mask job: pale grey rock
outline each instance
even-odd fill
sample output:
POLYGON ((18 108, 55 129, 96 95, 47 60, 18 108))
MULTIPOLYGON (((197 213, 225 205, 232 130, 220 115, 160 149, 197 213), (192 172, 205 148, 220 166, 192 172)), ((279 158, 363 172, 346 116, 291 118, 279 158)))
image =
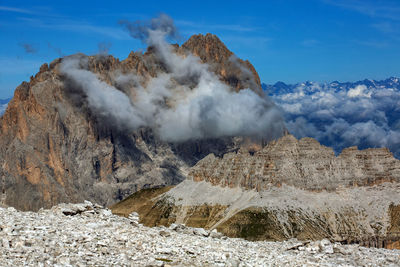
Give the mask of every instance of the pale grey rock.
POLYGON ((128 220, 129 220, 131 225, 135 226, 139 226, 139 214, 135 212, 133 212, 128 216, 128 220))
POLYGON ((167 231, 162 230, 159 232, 160 236, 167 237, 171 236, 171 234, 167 231))
POLYGON ((53 210, 56 211, 60 212, 65 215, 70 216, 72 216, 83 213, 83 212, 88 211, 94 210, 95 207, 94 206, 91 202, 87 201, 83 202, 85 203, 71 204, 64 204, 64 203, 57 206, 53 207, 53 210))
POLYGON ((186 230, 187 228, 186 226, 182 224, 178 224, 172 223, 169 228, 174 231, 178 232, 182 232, 186 230))
POLYGON ((240 261, 235 259, 228 259, 225 265, 227 267, 239 267, 240 265, 240 261))
POLYGON ((20 212, 13 209, 0 208, 0 223, 2 230, 0 234, 0 266, 165 266, 240 266, 395 266, 399 266, 400 260, 400 251, 374 248, 366 248, 355 245, 344 245, 326 240, 311 242, 300 242, 294 239, 283 242, 270 242, 264 241, 252 242, 236 238, 219 239, 211 237, 218 232, 212 230, 209 237, 193 233, 204 233, 201 229, 187 227, 177 224, 173 225, 169 228, 161 227, 150 228, 140 225, 133 227, 128 219, 108 213, 106 209, 83 203, 78 205, 61 204, 49 210, 43 210, 39 212, 20 212), (72 210, 82 210, 84 206, 88 208, 93 207, 94 212, 90 216, 86 216, 84 211, 71 216, 64 215, 62 211, 68 208, 72 210), (160 235, 161 231, 170 233, 170 235, 160 235))
POLYGON ((138 222, 139 220, 139 214, 136 212, 132 212, 128 217, 129 220, 138 222))
POLYGON ((211 234, 209 232, 202 228, 193 228, 193 233, 194 235, 207 237, 211 234))
POLYGON ((5 238, 3 238, 2 241, 2 247, 5 248, 9 248, 10 247, 9 244, 9 240, 5 238))
POLYGON ((210 233, 210 237, 213 238, 220 238, 224 235, 223 234, 218 232, 217 229, 213 229, 210 233))

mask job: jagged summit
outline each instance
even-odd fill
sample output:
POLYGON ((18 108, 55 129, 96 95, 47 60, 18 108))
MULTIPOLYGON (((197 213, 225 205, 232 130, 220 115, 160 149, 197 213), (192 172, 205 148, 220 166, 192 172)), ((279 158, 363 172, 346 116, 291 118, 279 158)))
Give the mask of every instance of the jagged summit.
MULTIPOLYGON (((221 79, 223 81, 231 86, 237 91, 242 89, 249 88, 258 94, 263 95, 260 79, 253 65, 247 60, 242 60, 236 57, 216 35, 209 33, 205 35, 201 34, 191 36, 182 46, 176 44, 172 45, 173 50, 182 55, 189 53, 199 57, 202 63, 208 64, 211 71, 217 74, 221 79)), ((156 61, 154 54, 154 47, 149 47, 144 54, 137 52, 131 52, 128 57, 128 58, 123 62, 132 67, 137 67, 141 73, 146 72, 153 76, 161 69, 154 69, 154 66, 163 67, 156 64, 152 64, 156 61)))
POLYGON ((229 59, 233 54, 217 36, 213 34, 207 33, 206 35, 200 34, 191 36, 182 46, 182 47, 191 51, 203 61, 206 62, 214 61, 215 62, 223 62, 229 59))
POLYGON ((208 33, 205 35, 200 34, 191 36, 181 47, 190 51, 204 62, 209 63, 215 72, 219 74, 223 79, 226 82, 238 91, 239 90, 246 87, 250 88, 259 94, 262 94, 262 91, 260 79, 254 67, 248 60, 244 61, 236 57, 216 35, 208 33))

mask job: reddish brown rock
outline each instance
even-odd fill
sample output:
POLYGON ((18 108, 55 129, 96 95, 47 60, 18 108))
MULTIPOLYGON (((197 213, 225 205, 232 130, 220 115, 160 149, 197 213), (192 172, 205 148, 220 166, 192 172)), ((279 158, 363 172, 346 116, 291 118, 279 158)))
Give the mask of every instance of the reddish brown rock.
POLYGON ((261 95, 263 94, 260 79, 255 69, 251 63, 237 58, 221 41, 218 37, 209 33, 205 35, 200 34, 198 35, 194 35, 180 48, 183 53, 186 49, 200 58, 202 62, 210 65, 211 69, 221 77, 223 81, 232 86, 237 91, 245 88, 249 88, 261 95))

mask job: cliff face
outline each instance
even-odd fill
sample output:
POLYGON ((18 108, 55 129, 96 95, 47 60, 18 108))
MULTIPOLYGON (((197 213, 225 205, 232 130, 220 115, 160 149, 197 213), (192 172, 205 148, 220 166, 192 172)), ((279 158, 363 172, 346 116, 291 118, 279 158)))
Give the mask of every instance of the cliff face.
MULTIPOLYGON (((24 82, 16 89, 15 94, 0 122, 0 191, 2 204, 13 206, 22 210, 36 210, 42 207, 50 207, 61 202, 77 202, 88 200, 105 205, 109 205, 140 189, 157 185, 166 185, 177 184, 185 178, 187 168, 209 153, 221 154, 234 148, 235 144, 232 138, 186 142, 174 144, 159 141, 150 129, 144 128, 133 131, 122 131, 112 126, 112 122, 92 112, 88 106, 88 100, 60 70, 61 59, 57 59, 49 65, 45 64, 40 68, 40 72, 28 82, 24 82)), ((112 85, 115 71, 140 76, 144 81, 164 71, 164 67, 158 62, 150 48, 146 53, 131 53, 126 60, 121 61, 111 56, 99 56, 89 57, 77 55, 88 60, 88 70, 94 73, 104 82, 112 85)), ((240 76, 242 65, 230 65, 229 70, 223 66, 230 58, 220 58, 218 54, 233 55, 214 35, 200 36, 194 37, 181 47, 177 47, 176 51, 182 55, 192 52, 200 51, 203 43, 208 43, 201 59, 216 68, 217 73, 228 73, 230 78, 236 75, 235 90, 243 89, 247 81, 240 76), (200 43, 190 42, 194 38, 200 43)), ((258 75, 254 72, 250 80, 259 81, 258 75)), ((220 75, 221 80, 229 82, 224 75, 220 75)), ((254 90, 261 90, 258 81, 254 90)), ((253 69, 250 63, 245 63, 253 69)))
POLYGON ((144 201, 140 199, 146 192, 139 192, 126 200, 112 207, 116 214, 126 215, 133 211, 138 211, 145 225, 167 225, 177 222, 196 227, 215 228, 229 236, 246 238, 252 240, 283 240, 291 238, 297 238, 302 240, 327 238, 345 243, 360 243, 367 246, 395 248, 399 248, 400 234, 399 230, 400 185, 400 163, 387 149, 375 149, 359 150, 350 147, 336 157, 331 149, 323 146, 313 139, 305 138, 298 140, 289 134, 261 148, 251 146, 242 148, 236 153, 227 153, 221 158, 210 154, 189 170, 188 179, 168 191, 152 192, 152 196, 144 201))
POLYGON ((211 154, 196 164, 189 172, 189 178, 195 181, 205 181, 215 185, 253 189, 259 191, 284 184, 311 191, 334 190, 339 187, 370 186, 386 182, 400 182, 400 163, 387 148, 359 150, 355 147, 345 148, 337 158, 332 149, 321 145, 315 139, 309 138, 297 139, 291 135, 287 135, 270 143, 260 150, 255 152, 253 148, 239 150, 239 153, 227 153, 221 159, 211 154))

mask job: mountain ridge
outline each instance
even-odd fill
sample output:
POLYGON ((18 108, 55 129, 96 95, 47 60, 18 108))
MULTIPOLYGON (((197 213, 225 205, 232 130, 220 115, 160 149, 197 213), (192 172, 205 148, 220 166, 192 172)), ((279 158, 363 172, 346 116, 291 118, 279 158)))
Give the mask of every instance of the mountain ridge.
POLYGON ((333 81, 328 83, 324 82, 317 82, 309 81, 294 83, 286 83, 282 81, 279 81, 273 84, 261 83, 262 87, 264 91, 268 92, 269 95, 280 95, 278 94, 293 92, 294 88, 304 87, 306 88, 315 85, 319 85, 322 87, 332 87, 337 88, 341 90, 347 90, 355 87, 359 85, 364 85, 368 87, 377 88, 395 88, 400 90, 400 78, 392 76, 385 79, 380 80, 366 79, 353 82, 345 82, 333 81))

